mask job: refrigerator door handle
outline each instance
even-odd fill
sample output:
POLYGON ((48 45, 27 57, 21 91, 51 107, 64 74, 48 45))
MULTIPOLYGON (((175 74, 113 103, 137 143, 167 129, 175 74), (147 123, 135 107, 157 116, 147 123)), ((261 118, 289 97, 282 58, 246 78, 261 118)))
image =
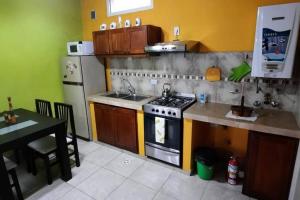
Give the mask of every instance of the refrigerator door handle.
POLYGON ((81 82, 73 82, 67 81, 63 81, 63 84, 68 85, 82 86, 83 86, 83 83, 81 82))

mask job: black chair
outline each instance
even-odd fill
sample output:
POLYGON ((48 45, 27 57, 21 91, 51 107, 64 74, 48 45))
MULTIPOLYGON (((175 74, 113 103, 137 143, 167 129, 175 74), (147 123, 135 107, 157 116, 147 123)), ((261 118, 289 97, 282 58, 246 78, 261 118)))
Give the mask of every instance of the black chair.
POLYGON ((17 197, 19 200, 23 200, 24 199, 22 193, 17 176, 16 171, 17 164, 12 161, 9 159, 5 157, 3 157, 5 162, 6 168, 12 179, 12 182, 11 187, 14 187, 16 191, 17 197))
POLYGON ((62 103, 55 102, 54 105, 55 110, 55 114, 56 118, 60 119, 65 120, 67 121, 66 125, 67 135, 67 142, 68 146, 71 145, 73 146, 73 152, 72 150, 69 154, 69 156, 73 156, 74 154, 76 165, 78 168, 80 166, 80 162, 78 149, 77 138, 76 132, 75 125, 73 110, 72 105, 70 105, 62 103), (70 131, 72 131, 68 133, 68 128, 70 124, 70 131))
MULTIPOLYGON (((47 136, 34 141, 28 144, 28 146, 31 152, 31 166, 32 172, 35 176, 37 172, 35 163, 35 159, 38 157, 43 159, 45 164, 47 176, 48 185, 52 184, 51 166, 52 166, 58 163, 57 157, 56 155, 58 150, 56 144, 55 134, 50 135, 52 136, 47 136)), ((65 127, 67 132, 69 123, 71 128, 71 133, 67 133, 67 142, 68 146, 72 145, 74 149, 69 149, 69 157, 74 155, 77 168, 80 166, 79 154, 78 150, 77 139, 74 120, 73 111, 72 106, 67 104, 59 103, 54 103, 55 110, 55 114, 56 118, 66 120, 66 125, 65 127)))
POLYGON ((52 117, 53 117, 52 113, 51 104, 49 101, 38 99, 36 99, 35 102, 36 109, 37 113, 38 113, 45 116, 52 117))

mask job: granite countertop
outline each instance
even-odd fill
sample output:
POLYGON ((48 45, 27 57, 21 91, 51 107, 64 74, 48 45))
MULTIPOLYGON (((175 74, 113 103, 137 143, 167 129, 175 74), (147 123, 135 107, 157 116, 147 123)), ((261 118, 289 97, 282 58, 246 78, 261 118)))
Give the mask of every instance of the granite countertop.
POLYGON ((255 122, 251 122, 243 120, 231 119, 224 117, 230 110, 231 105, 215 103, 208 103, 204 104, 196 103, 183 112, 183 116, 185 119, 189 119, 228 126, 246 129, 261 132, 291 137, 300 139, 300 129, 297 124, 296 120, 292 112, 267 109, 259 109, 254 111, 259 114, 258 118, 255 122))
MULTIPOLYGON (((103 95, 109 94, 114 92, 108 92, 106 93, 101 93, 89 96, 88 99, 88 101, 92 102, 105 104, 115 106, 131 109, 141 111, 143 110, 143 105, 154 99, 155 97, 150 96, 146 96, 149 97, 145 99, 140 101, 136 101, 128 100, 117 98, 107 97, 103 95)), ((147 95, 142 95, 145 96, 147 95)))

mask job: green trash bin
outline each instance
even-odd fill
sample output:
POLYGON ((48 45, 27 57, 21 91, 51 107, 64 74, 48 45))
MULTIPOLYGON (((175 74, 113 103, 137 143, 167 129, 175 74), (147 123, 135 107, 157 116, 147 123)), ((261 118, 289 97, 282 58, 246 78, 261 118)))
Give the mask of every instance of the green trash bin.
POLYGON ((204 180, 210 180, 213 178, 214 172, 214 165, 217 159, 216 153, 213 149, 205 147, 201 147, 203 148, 198 149, 195 154, 195 158, 197 165, 197 172, 199 177, 204 180))

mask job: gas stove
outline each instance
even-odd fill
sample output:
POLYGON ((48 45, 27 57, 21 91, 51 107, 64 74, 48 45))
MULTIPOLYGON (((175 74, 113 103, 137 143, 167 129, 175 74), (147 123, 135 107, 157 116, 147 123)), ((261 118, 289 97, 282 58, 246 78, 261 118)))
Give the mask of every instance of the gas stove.
POLYGON ((175 118, 182 118, 182 111, 190 105, 195 101, 195 95, 191 94, 176 93, 175 95, 168 97, 160 97, 144 105, 144 112, 161 116, 165 116, 175 118))

